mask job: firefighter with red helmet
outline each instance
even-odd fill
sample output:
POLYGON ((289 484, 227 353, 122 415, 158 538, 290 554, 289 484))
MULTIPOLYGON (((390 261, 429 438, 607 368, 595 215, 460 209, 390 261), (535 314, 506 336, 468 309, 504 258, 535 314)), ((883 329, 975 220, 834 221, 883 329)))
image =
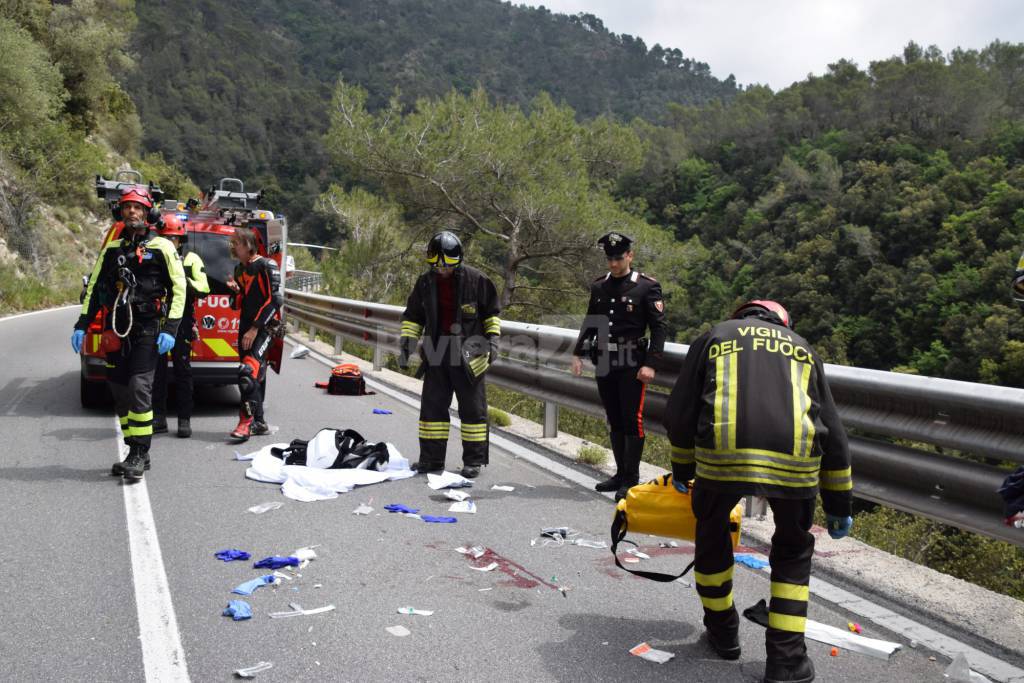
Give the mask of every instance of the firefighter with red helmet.
POLYGON ((80 315, 72 335, 72 349, 80 354, 87 328, 102 306, 108 310, 107 326, 101 337, 106 356, 109 382, 128 452, 126 459, 113 465, 112 474, 134 480, 141 479, 150 465, 150 447, 153 430, 152 387, 158 354, 166 354, 172 348, 184 309, 186 282, 180 258, 173 245, 163 237, 150 235, 150 225, 160 217, 149 191, 142 186, 124 187, 114 210, 115 218, 125 223, 120 236, 107 242, 98 257, 89 280, 80 315))
POLYGON ((708 643, 721 658, 733 660, 740 656, 737 612, 733 604, 732 581, 734 562, 729 526, 730 510, 746 495, 767 496, 776 523, 770 552, 771 594, 766 642, 767 662, 764 680, 770 683, 806 683, 814 679, 814 667, 806 652, 804 638, 814 537, 810 532, 819 490, 832 539, 846 537, 852 525, 852 476, 848 442, 817 352, 793 330, 789 314, 778 302, 757 300, 742 305, 730 319, 716 325, 691 344, 665 411, 664 423, 671 442, 673 479, 676 488, 684 492, 693 477, 692 507, 697 520, 694 565, 697 590, 703 606, 708 643))
POLYGON ((420 457, 412 467, 422 473, 436 472, 444 470, 450 421, 449 410, 453 395, 457 396, 461 423, 463 476, 474 479, 489 461, 488 413, 484 374, 497 357, 501 329, 500 310, 495 284, 481 272, 463 263, 464 255, 463 244, 453 232, 444 231, 434 235, 427 244, 426 258, 431 268, 417 279, 401 318, 399 367, 406 368, 419 340, 423 336, 421 368, 424 372, 419 425, 420 457))
POLYGON ((241 399, 239 423, 229 436, 239 442, 247 441, 250 436, 267 434, 270 430, 265 420, 264 409, 268 355, 274 335, 280 328, 279 312, 282 306, 279 269, 276 262, 259 254, 254 230, 238 226, 229 241, 233 257, 239 261, 234 271, 233 278, 227 283, 234 293, 235 307, 240 309, 240 319, 238 349, 240 361, 238 374, 241 399))
MULTIPOLYGON (((171 354, 173 366, 177 405, 177 437, 189 438, 192 433, 190 421, 193 405, 193 379, 191 363, 192 343, 197 337, 195 318, 195 308, 197 300, 208 294, 210 289, 203 261, 197 253, 191 250, 183 252, 187 239, 184 220, 176 214, 167 214, 158 222, 158 234, 173 243, 179 255, 183 256, 182 263, 186 278, 186 296, 183 315, 171 354)), ((153 393, 154 415, 154 433, 167 432, 167 413, 166 409, 168 364, 166 354, 161 354, 158 360, 153 393)))

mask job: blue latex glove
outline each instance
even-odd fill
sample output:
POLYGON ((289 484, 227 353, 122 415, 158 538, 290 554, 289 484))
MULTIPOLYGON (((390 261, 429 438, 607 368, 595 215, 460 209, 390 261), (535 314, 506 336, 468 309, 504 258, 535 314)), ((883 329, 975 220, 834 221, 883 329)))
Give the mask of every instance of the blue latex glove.
POLYGON ((297 567, 300 562, 298 558, 291 556, 286 557, 276 556, 271 556, 254 563, 253 568, 262 568, 277 569, 288 566, 297 567))
POLYGON ((457 517, 444 516, 440 516, 424 515, 420 517, 424 522, 435 523, 457 523, 457 517))
POLYGON ((852 517, 841 517, 830 515, 826 515, 828 533, 832 539, 840 539, 846 537, 851 529, 853 520, 852 517))
POLYGON ((672 481, 674 489, 683 494, 688 494, 689 490, 686 482, 681 481, 674 478, 672 481))
POLYGON ((242 600, 230 600, 226 609, 223 611, 222 616, 230 616, 236 621, 252 618, 252 610, 250 605, 246 602, 242 600))
POLYGON ((166 354, 173 349, 175 341, 174 337, 168 333, 165 332, 161 332, 157 340, 157 348, 160 355, 166 354))
POLYGON ((225 562, 235 561, 236 560, 247 560, 251 557, 249 553, 236 549, 225 549, 215 553, 215 557, 225 562))
POLYGON ((392 411, 386 409, 374 408, 372 412, 373 414, 384 415, 389 415, 393 414, 392 411))
POLYGON ((265 575, 241 584, 230 592, 247 596, 252 594, 256 589, 262 586, 273 583, 274 579, 273 575, 265 575))
POLYGON ((81 352, 82 347, 85 335, 85 331, 75 329, 71 337, 71 343, 73 351, 77 354, 81 352))
POLYGON ((392 504, 384 506, 384 509, 390 512, 398 512, 402 513, 415 514, 419 512, 419 509, 410 508, 402 504, 392 504))

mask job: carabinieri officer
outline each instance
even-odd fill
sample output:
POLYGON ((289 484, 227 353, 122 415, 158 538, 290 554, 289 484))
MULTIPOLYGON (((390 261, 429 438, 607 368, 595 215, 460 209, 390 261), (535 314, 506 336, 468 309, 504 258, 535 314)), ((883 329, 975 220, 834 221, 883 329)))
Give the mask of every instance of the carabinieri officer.
POLYGON ((646 386, 655 376, 654 366, 663 353, 667 332, 663 298, 660 285, 655 279, 632 269, 633 239, 616 232, 611 232, 598 239, 606 254, 609 271, 591 283, 587 313, 573 353, 572 370, 577 376, 583 372, 582 356, 589 356, 595 366, 598 389, 608 420, 612 448, 617 470, 615 475, 595 486, 596 491, 616 491, 616 500, 625 496, 629 488, 639 483, 639 467, 644 445, 643 407, 646 386), (650 329, 650 339, 644 338, 646 329, 650 329))

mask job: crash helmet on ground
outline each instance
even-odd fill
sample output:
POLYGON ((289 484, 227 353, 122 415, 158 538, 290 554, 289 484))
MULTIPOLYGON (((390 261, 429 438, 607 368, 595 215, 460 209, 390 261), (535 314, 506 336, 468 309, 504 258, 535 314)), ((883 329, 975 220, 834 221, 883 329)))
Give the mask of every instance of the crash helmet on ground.
POLYGON ((175 236, 185 240, 186 234, 184 222, 178 215, 171 213, 163 216, 157 223, 157 231, 160 236, 169 238, 175 236))
POLYGON ((433 268, 448 267, 457 267, 461 264, 463 257, 463 245, 457 236, 449 231, 443 231, 434 235, 428 243, 426 253, 426 260, 433 268))
POLYGON ((734 312, 731 317, 733 319, 740 319, 750 317, 755 317, 770 323, 780 324, 792 329, 792 321, 788 312, 782 305, 777 302, 769 300, 753 300, 745 303, 738 308, 734 312))

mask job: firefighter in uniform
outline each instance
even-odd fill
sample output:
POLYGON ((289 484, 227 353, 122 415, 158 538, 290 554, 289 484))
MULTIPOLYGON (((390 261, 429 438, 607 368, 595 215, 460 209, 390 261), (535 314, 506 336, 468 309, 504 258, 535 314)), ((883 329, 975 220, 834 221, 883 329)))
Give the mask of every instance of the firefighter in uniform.
MULTIPOLYGON (((193 405, 193 379, 191 363, 192 342, 197 338, 195 319, 195 306, 198 299, 208 294, 210 290, 202 259, 192 250, 183 255, 182 262, 186 277, 187 289, 183 315, 171 354, 172 359, 177 403, 177 437, 189 438, 192 433, 190 422, 193 405)), ((154 386, 154 433, 167 432, 167 414, 166 409, 168 364, 166 355, 159 355, 154 386)), ((187 236, 182 219, 174 214, 166 214, 158 225, 158 234, 172 242, 181 256, 187 236)))
POLYGON ((572 371, 577 376, 583 372, 582 356, 589 356, 594 364, 599 394, 607 416, 617 474, 595 486, 596 491, 616 491, 616 501, 625 496, 629 488, 639 483, 639 469, 644 445, 643 408, 646 386, 655 376, 654 366, 663 353, 667 330, 661 286, 656 280, 632 269, 633 241, 627 236, 612 232, 598 239, 607 257, 609 272, 595 280, 590 287, 590 297, 586 316, 573 352, 572 371), (649 327, 650 341, 642 336, 649 327))
POLYGON ((426 257, 432 269, 419 277, 409 297, 401 321, 399 366, 406 369, 420 337, 424 337, 421 355, 425 375, 422 390, 419 430, 420 458, 412 467, 421 472, 436 472, 444 469, 447 442, 450 423, 449 410, 453 393, 458 397, 463 451, 462 475, 468 478, 478 477, 481 467, 488 463, 488 423, 484 373, 497 357, 501 326, 499 304, 495 285, 481 271, 463 264, 463 246, 455 234, 445 231, 434 235, 428 243, 426 257))
POLYGON ((113 465, 112 474, 138 480, 150 467, 150 447, 153 430, 152 389, 158 354, 166 354, 174 345, 175 336, 183 313, 186 283, 180 258, 171 242, 159 236, 149 237, 149 225, 159 217, 148 190, 131 185, 123 190, 115 212, 125 225, 119 237, 105 243, 92 272, 79 317, 72 335, 72 346, 76 354, 80 352, 86 330, 102 306, 108 309, 107 326, 102 335, 110 385, 125 442, 129 449, 126 459, 113 465))
POLYGON ((279 311, 282 305, 279 270, 276 261, 259 255, 254 231, 250 228, 238 227, 229 242, 233 256, 238 260, 233 277, 227 284, 234 293, 234 307, 240 309, 239 342, 239 385, 241 400, 239 423, 230 435, 235 441, 244 442, 252 435, 263 435, 269 432, 264 413, 268 353, 274 336, 280 327, 279 311))
POLYGON ((771 596, 766 637, 767 660, 765 682, 812 682, 815 668, 806 653, 804 636, 814 536, 809 532, 819 488, 831 538, 844 538, 851 527, 852 479, 848 443, 817 353, 792 329, 788 312, 774 301, 750 301, 691 345, 670 397, 663 421, 672 445, 673 482, 681 492, 695 475, 691 504, 697 521, 695 544, 695 575, 710 646, 724 659, 739 658, 738 615, 733 603, 732 580, 734 562, 729 527, 729 513, 744 495, 767 496, 776 523, 770 552, 771 596))

